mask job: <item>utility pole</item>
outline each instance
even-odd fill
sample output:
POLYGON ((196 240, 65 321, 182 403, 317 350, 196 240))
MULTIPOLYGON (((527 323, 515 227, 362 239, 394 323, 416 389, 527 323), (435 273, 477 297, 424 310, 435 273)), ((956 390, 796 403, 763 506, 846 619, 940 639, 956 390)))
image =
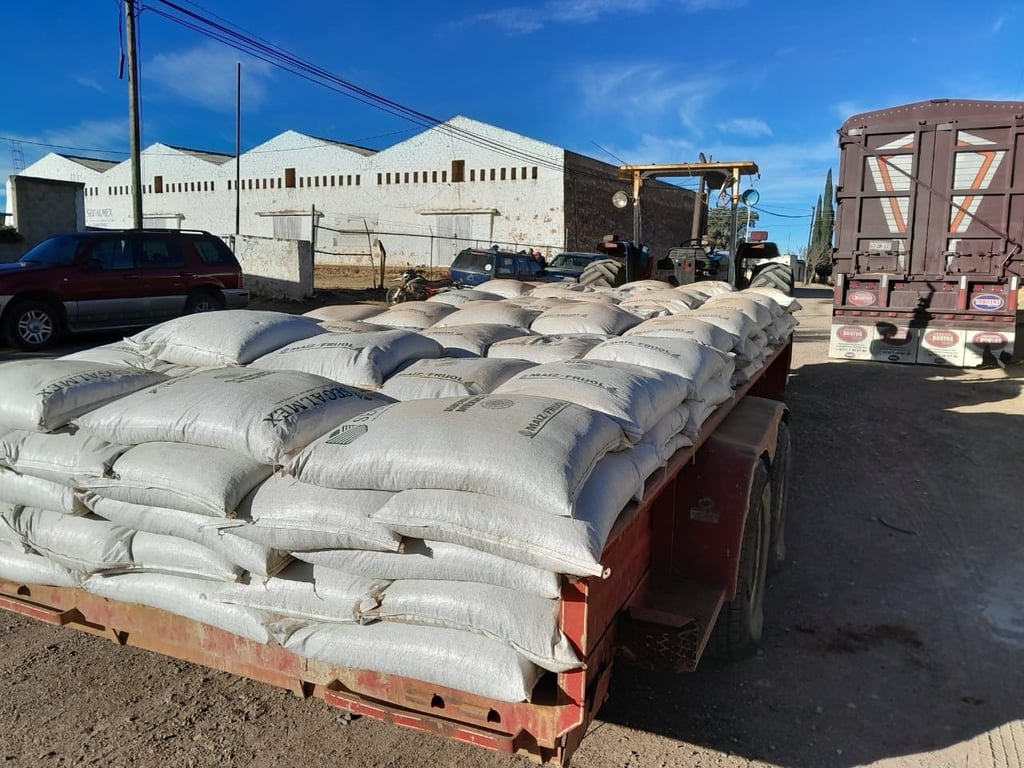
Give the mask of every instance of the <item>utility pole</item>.
POLYGON ((137 44, 135 21, 134 0, 124 0, 127 44, 129 99, 130 145, 132 186, 133 228, 142 228, 143 220, 140 144, 140 128, 137 44))
POLYGON ((236 164, 235 187, 235 234, 240 235, 240 157, 241 135, 241 62, 236 62, 236 151, 235 156, 236 164))

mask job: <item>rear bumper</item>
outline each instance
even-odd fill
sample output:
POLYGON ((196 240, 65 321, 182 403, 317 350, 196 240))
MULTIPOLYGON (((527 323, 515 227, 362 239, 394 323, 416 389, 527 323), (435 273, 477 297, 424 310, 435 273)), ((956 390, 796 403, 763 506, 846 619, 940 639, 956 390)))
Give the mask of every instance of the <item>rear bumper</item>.
POLYGON ((246 289, 224 289, 222 292, 224 296, 226 309, 243 309, 247 307, 249 303, 249 291, 246 289))

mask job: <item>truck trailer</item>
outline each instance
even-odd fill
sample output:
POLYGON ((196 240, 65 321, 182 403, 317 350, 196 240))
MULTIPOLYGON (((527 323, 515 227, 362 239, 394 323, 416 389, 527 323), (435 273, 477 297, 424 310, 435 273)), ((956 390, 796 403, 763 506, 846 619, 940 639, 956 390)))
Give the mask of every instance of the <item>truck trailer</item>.
POLYGON ((707 416, 692 444, 678 449, 663 466, 648 477, 640 500, 629 502, 615 523, 602 551, 600 576, 561 576, 558 626, 583 662, 578 668, 543 674, 527 701, 504 701, 400 675, 346 667, 299 655, 274 643, 262 643, 161 608, 111 598, 81 588, 31 583, 0 576, 0 609, 288 689, 303 698, 315 697, 344 710, 509 754, 525 754, 542 763, 567 765, 608 695, 609 682, 616 656, 681 672, 692 671, 707 651, 722 659, 741 659, 754 651, 763 633, 765 581, 785 559, 784 524, 790 461, 790 434, 784 396, 792 354, 791 331, 768 351, 763 365, 735 385, 732 396, 707 416))
POLYGON ((839 131, 840 167, 836 193, 835 247, 832 255, 835 292, 829 356, 839 358, 966 367, 1006 363, 1018 355, 1015 342, 1022 322, 1020 294, 1024 263, 1024 148, 1024 103, 935 99, 850 116, 839 131))

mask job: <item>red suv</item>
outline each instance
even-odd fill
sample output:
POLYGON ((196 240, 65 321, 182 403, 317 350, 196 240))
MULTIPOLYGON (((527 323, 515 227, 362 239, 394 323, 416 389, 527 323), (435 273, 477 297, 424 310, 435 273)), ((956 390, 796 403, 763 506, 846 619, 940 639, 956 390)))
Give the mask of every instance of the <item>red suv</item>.
POLYGON ((57 236, 40 243, 15 263, 0 264, 0 328, 9 343, 24 350, 38 350, 53 344, 62 333, 133 328, 158 323, 184 314, 246 307, 249 299, 239 263, 227 245, 216 236, 203 231, 142 229, 89 231, 57 236))

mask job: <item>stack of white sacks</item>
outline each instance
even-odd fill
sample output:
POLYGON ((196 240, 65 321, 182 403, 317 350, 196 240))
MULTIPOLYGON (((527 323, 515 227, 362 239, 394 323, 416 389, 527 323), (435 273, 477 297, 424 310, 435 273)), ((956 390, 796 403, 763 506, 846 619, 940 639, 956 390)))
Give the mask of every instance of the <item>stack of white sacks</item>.
POLYGON ((373 305, 324 307, 305 317, 253 310, 180 317, 119 342, 55 360, 23 360, 0 365, 0 534, 0 580, 77 587, 108 598, 154 606, 331 664, 406 676, 506 701, 527 700, 541 675, 581 667, 582 659, 558 626, 562 577, 602 577, 601 553, 614 522, 674 452, 698 439, 703 422, 793 332, 795 301, 771 289, 736 292, 717 282, 677 288, 649 281, 607 291, 557 284, 536 287, 505 279, 388 309, 373 305))

